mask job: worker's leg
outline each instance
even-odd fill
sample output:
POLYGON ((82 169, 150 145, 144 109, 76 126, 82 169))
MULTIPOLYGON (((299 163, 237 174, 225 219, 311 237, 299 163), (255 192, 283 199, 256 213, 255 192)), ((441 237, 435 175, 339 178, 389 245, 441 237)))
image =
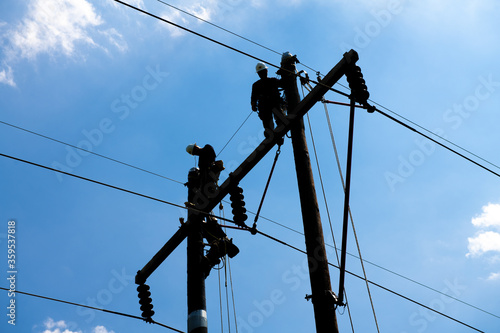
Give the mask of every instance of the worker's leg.
MULTIPOLYGON (((259 118, 262 120, 264 129, 266 130, 268 130, 264 132, 273 131, 274 129, 273 117, 271 111, 265 112, 267 111, 259 111, 259 118)), ((266 136, 267 138, 267 133, 266 136)))

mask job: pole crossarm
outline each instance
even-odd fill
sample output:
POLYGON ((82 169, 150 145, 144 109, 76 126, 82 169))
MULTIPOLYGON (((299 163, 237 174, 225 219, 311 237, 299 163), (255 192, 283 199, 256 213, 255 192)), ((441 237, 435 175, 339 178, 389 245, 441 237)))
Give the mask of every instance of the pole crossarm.
MULTIPOLYGON (((289 110, 287 117, 278 112, 274 115, 280 120, 279 126, 272 131, 266 129, 266 138, 229 176, 221 185, 217 187, 217 181, 220 173, 208 168, 198 175, 202 181, 194 187, 188 181, 187 185, 189 189, 188 200, 188 221, 184 223, 143 268, 136 273, 135 281, 138 286, 141 309, 146 320, 151 322, 154 311, 143 310, 142 302, 148 301, 152 310, 149 288, 145 283, 148 278, 187 237, 188 243, 188 329, 189 333, 206 333, 208 327, 207 323, 205 291, 205 279, 208 274, 202 270, 203 252, 203 235, 202 226, 203 220, 239 183, 285 135, 288 131, 292 131, 292 140, 297 169, 297 150, 301 150, 299 155, 305 153, 309 171, 310 166, 303 128, 302 118, 331 88, 359 59, 356 51, 350 50, 310 92, 301 102, 297 92, 290 95, 289 110)), ((318 333, 330 331, 328 322, 331 314, 327 311, 320 311, 324 318, 318 321, 319 315, 315 314, 318 333)), ((328 291, 332 296, 329 275, 325 274, 327 280, 319 290, 313 291, 313 296, 317 298, 318 304, 329 296, 320 294, 328 291)), ((296 76, 289 75, 282 79, 288 83, 287 87, 293 83, 296 91, 296 76)), ((301 203, 305 228, 308 214, 304 214, 304 201, 301 193, 301 203)), ((323 242, 323 237, 321 229, 321 221, 318 214, 318 234, 323 242)), ((311 183, 311 190, 316 202, 312 173, 310 172, 311 183)), ((335 310, 332 306, 334 321, 334 330, 338 332, 335 316, 335 310)), ((238 226, 253 230, 242 222, 238 226)), ((299 178, 299 191, 303 187, 299 178)), ((306 239, 306 245, 313 244, 306 239)), ((310 277, 313 282, 314 271, 310 277)), ((295 62, 292 67, 295 71, 295 62)))
POLYGON ((182 242, 186 237, 187 237, 190 223, 189 221, 184 223, 165 244, 153 257, 141 270, 137 272, 135 279, 135 283, 138 284, 144 283, 147 279, 161 264, 182 242))
POLYGON ((345 53, 343 57, 340 61, 323 79, 320 83, 315 86, 307 96, 290 112, 288 116, 281 118, 283 124, 277 127, 272 134, 261 143, 241 164, 236 170, 232 172, 226 180, 219 187, 214 196, 210 198, 202 205, 197 205, 197 209, 209 212, 214 209, 217 205, 230 191, 235 186, 250 172, 271 149, 276 145, 278 140, 284 136, 291 128, 296 123, 313 107, 346 72, 351 65, 357 62, 359 57, 356 51, 352 50, 345 53))

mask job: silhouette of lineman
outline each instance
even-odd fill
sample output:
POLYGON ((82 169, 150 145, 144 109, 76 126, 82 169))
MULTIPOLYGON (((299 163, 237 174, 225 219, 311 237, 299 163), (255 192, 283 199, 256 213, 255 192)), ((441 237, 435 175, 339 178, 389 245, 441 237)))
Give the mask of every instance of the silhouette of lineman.
MULTIPOLYGON (((258 116, 262 121, 265 132, 266 139, 274 129, 273 114, 276 122, 276 126, 280 125, 279 117, 283 115, 282 102, 279 90, 282 86, 281 81, 276 78, 268 78, 268 68, 264 63, 260 62, 256 65, 256 71, 260 78, 252 86, 251 101, 252 111, 258 111, 258 116)), ((278 141, 278 145, 283 145, 283 137, 278 141)))

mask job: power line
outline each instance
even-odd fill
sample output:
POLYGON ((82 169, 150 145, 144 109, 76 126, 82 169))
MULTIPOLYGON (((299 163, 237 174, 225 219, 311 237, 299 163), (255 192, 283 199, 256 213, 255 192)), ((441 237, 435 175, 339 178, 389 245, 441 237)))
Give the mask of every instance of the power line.
MULTIPOLYGON (((205 39, 214 43, 251 58, 267 64, 273 67, 284 70, 286 70, 274 64, 231 46, 182 26, 139 8, 118 0, 114 0, 114 1, 147 15, 169 24, 205 39)), ((423 136, 449 150, 482 168, 500 177, 500 174, 497 173, 460 153, 428 136, 397 119, 378 109, 376 111, 403 126, 423 136)), ((331 87, 327 87, 328 89, 344 96, 349 97, 349 94, 340 91, 331 87)), ((325 85, 319 82, 311 80, 309 81, 316 84, 325 85)), ((298 76, 297 72, 292 74, 298 76)))
MULTIPOLYGON (((158 16, 154 14, 140 8, 131 5, 120 0, 112 0, 137 11, 161 21, 167 23, 187 32, 191 33, 197 36, 236 52, 253 59, 267 64, 275 68, 285 71, 289 72, 297 77, 298 75, 297 73, 293 73, 286 69, 276 65, 270 62, 252 55, 249 53, 238 49, 227 44, 221 42, 210 37, 204 35, 193 30, 182 26, 164 18, 158 16)), ((310 82, 321 85, 325 87, 329 90, 348 97, 350 95, 343 92, 328 86, 320 82, 310 80, 310 82)))
POLYGON ((83 180, 100 185, 134 195, 166 204, 179 208, 184 209, 188 209, 209 216, 215 217, 222 220, 234 223, 233 221, 228 219, 205 212, 197 209, 193 207, 187 207, 167 201, 154 197, 126 189, 113 185, 81 176, 60 170, 29 161, 19 158, 11 156, 6 154, 0 153, 0 156, 4 157, 24 163, 45 169, 63 174, 79 179, 83 180))
MULTIPOLYGON (((373 103, 391 113, 410 123, 415 126, 425 131, 454 146, 481 160, 486 163, 499 169, 500 169, 500 166, 489 161, 461 146, 456 144, 449 140, 427 129, 420 125, 401 115, 378 103, 372 100, 369 100, 373 103)), ((380 112, 379 110, 376 111, 380 112)))
POLYGON ((120 0, 112 0, 130 8, 140 12, 146 15, 174 26, 185 31, 207 40, 241 54, 251 58, 260 62, 263 62, 271 66, 279 69, 280 67, 262 59, 240 50, 227 44, 221 42, 190 29, 182 26, 171 21, 156 15, 140 8, 131 5, 120 0))
MULTIPOLYGON (((453 299, 482 312, 500 319, 500 316, 492 313, 466 302, 443 293, 438 290, 428 286, 410 278, 365 259, 361 259, 364 262, 395 275, 435 292, 453 299)), ((85 180, 100 184, 107 187, 109 185, 102 183, 55 169, 43 166, 2 154, 0 154, 2 156, 10 158, 57 172, 85 180)), ((7 123, 1 120, 0 122, 6 125, 44 138, 66 145, 83 150, 83 149, 53 138, 28 130, 18 126, 7 123)), ((108 157, 100 154, 94 153, 94 155, 140 170, 163 178, 180 184, 184 184, 182 182, 166 177, 157 174, 144 169, 139 168, 108 157)), ((298 234, 303 235, 300 231, 296 230, 276 221, 260 215, 260 218, 268 221, 281 227, 298 234)), ((166 202, 137 193, 140 197, 141 196, 165 203, 174 205, 179 208, 186 209, 186 207, 166 202)), ((232 221, 221 217, 213 216, 225 221, 232 222, 232 221)), ((358 259, 360 258, 350 253, 346 254, 358 259)), ((335 249, 337 248, 329 244, 326 245, 335 249)), ((255 215, 255 212, 248 210, 248 212, 255 215)), ((224 203, 231 204, 227 201, 223 200, 224 203)), ((137 194, 134 192, 130 191, 131 194, 137 194)), ((110 184, 109 187, 113 187, 110 184)), ((129 190, 123 190, 127 192, 129 190)))
POLYGON ((275 53, 279 55, 281 55, 282 54, 270 48, 263 45, 243 36, 233 32, 229 30, 211 22, 191 13, 187 11, 181 9, 168 3, 161 0, 156 0, 159 2, 176 10, 188 15, 208 24, 235 36, 263 48, 275 53))
MULTIPOLYGON (((377 112, 403 126, 408 129, 409 129, 444 148, 474 164, 487 171, 499 177, 500 177, 500 174, 468 157, 454 149, 434 139, 413 127, 407 124, 380 110, 376 109, 377 112)), ((499 167, 495 165, 497 168, 499 167)))
MULTIPOLYGON (((136 192, 98 181, 59 170, 36 163, 32 162, 8 155, 0 153, 0 157, 1 156, 21 162, 35 166, 45 169, 57 172, 83 180, 118 190, 163 203, 176 207, 185 209, 189 209, 186 207, 160 199, 136 192)), ((260 231, 256 231, 259 233, 279 243, 292 248, 297 251, 304 253, 306 252, 287 243, 260 231)), ((378 287, 382 288, 395 294, 399 296, 399 294, 385 287, 379 285, 369 280, 368 282, 378 287)), ((213 216, 222 220, 234 223, 232 220, 227 219, 223 217, 212 215, 205 212, 199 211, 200 212, 207 215, 213 216)), ((346 272, 358 278, 363 279, 362 277, 346 270, 346 272)), ((405 298, 415 303, 420 305, 421 304, 405 296, 400 296, 405 298)), ((441 314, 441 313, 422 304, 422 306, 427 308, 432 311, 441 314)), ((444 316, 454 320, 461 323, 461 322, 446 315, 442 314, 444 316)), ((335 265, 330 263, 328 264, 332 266, 337 268, 339 267, 335 265)), ((238 228, 236 229, 243 230, 247 229, 238 228)), ((197 210, 193 208, 188 208, 194 210, 197 210)), ((467 324, 463 324, 469 327, 467 324)))
MULTIPOLYGON (((276 54, 280 55, 283 54, 271 48, 261 44, 239 34, 235 33, 234 32, 219 25, 213 23, 189 12, 181 9, 172 5, 161 0, 157 0, 158 2, 163 3, 163 4, 179 11, 185 14, 195 18, 210 25, 244 40, 265 49, 276 54)), ((320 72, 302 63, 298 63, 305 67, 313 71, 319 75, 321 74, 320 72)))
MULTIPOLYGON (((479 332, 486 333, 478 329, 457 319, 432 308, 432 307, 424 305, 424 304, 410 298, 370 280, 365 280, 369 283, 386 291, 391 293, 404 299, 420 306, 428 310, 447 318, 460 324, 467 327, 479 332)), ((291 248, 295 250, 304 254, 307 254, 306 251, 300 249, 277 238, 267 234, 258 230, 257 229, 257 233, 276 242, 291 248)), ((361 276, 347 270, 346 269, 346 273, 347 273, 359 279, 363 280, 365 279, 361 276)), ((329 265, 338 269, 340 267, 329 262, 328 263, 329 265)))
MULTIPOLYGON (((217 154, 216 157, 220 155, 222 152, 232 140, 234 137, 239 131, 250 117, 252 115, 253 111, 250 112, 250 113, 243 122, 234 133, 223 147, 217 154)), ((157 0, 159 1, 161 0, 157 0)))
MULTIPOLYGON (((379 265, 369 260, 362 258, 351 253, 347 252, 348 255, 358 260, 361 260, 365 263, 367 263, 375 267, 413 283, 439 294, 459 302, 465 305, 473 308, 484 313, 500 319, 500 316, 485 310, 474 305, 449 295, 429 286, 394 271, 379 265)), ((287 229, 291 231, 300 235, 304 236, 303 233, 266 217, 261 216, 261 218, 279 226, 287 229)), ((327 246, 335 250, 340 250, 333 245, 329 244, 324 244, 327 246)), ((247 212, 251 214, 256 214, 248 209, 247 212)))
MULTIPOLYGON (((374 319, 376 327, 378 333, 380 333, 380 331, 376 314, 371 292, 368 281, 362 257, 359 243, 356 231, 350 206, 347 207, 347 208, 356 243, 361 265, 369 299, 371 306, 374 319)), ((330 120, 327 109, 326 104, 324 104, 327 121, 330 131, 331 138, 336 160, 341 182, 344 193, 346 188, 345 184, 340 163, 340 161, 334 138, 330 120)), ((313 135, 310 119, 309 121, 309 115, 307 115, 311 137, 312 139, 313 135)), ((318 168, 318 173, 320 168, 319 163, 317 156, 316 150, 314 147, 314 152, 316 156, 316 160, 318 168)), ((323 189, 323 183, 321 179, 321 185, 323 189)), ((333 235, 333 228, 332 230, 332 237, 333 235)), ((313 142, 313 148, 314 146, 314 140, 313 142)), ((326 201, 326 195, 325 197, 325 203, 326 201)))
MULTIPOLYGON (((53 301, 80 307, 87 308, 112 314, 123 316, 131 318, 138 319, 144 321, 144 318, 137 316, 119 312, 100 308, 90 306, 68 301, 63 300, 50 297, 38 295, 36 294, 15 290, 15 294, 21 294, 29 296, 53 301)), ((185 333, 185 332, 164 324, 152 320, 151 323, 167 328, 173 331, 181 333, 185 333)), ((1 290, 10 291, 8 288, 0 287, 1 290)))
POLYGON ((85 149, 68 143, 48 136, 35 132, 31 130, 5 122, 0 120, 0 123, 25 132, 56 142, 73 148, 78 150, 83 151, 108 160, 142 171, 150 174, 156 176, 178 183, 183 185, 183 183, 174 179, 166 177, 160 174, 152 172, 142 168, 123 162, 113 158, 108 157, 104 155, 96 153, 90 150, 85 149))

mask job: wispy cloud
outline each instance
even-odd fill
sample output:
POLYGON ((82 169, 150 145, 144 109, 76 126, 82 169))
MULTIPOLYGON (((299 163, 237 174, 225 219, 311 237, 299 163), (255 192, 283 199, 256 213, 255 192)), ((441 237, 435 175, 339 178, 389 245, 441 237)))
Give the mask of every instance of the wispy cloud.
MULTIPOLYGON (((498 258, 500 254, 500 233, 496 231, 500 229, 500 204, 489 203, 482 207, 482 212, 475 217, 471 219, 471 223, 479 230, 474 237, 468 237, 468 250, 467 257, 476 258, 485 256, 486 262, 497 269, 498 258)), ((491 272, 487 279, 488 281, 499 280, 500 278, 500 272, 491 272)))
MULTIPOLYGON (((136 7, 143 9, 145 9, 145 6, 143 0, 124 0, 123 2, 127 3, 136 7)), ((106 3, 111 5, 116 8, 118 8, 122 6, 122 5, 115 1, 111 0, 106 0, 106 3)))
POLYGON ((40 53, 54 54, 60 52, 67 56, 73 55, 75 48, 75 44, 80 43, 91 45, 95 45, 95 43, 86 30, 90 27, 94 27, 103 24, 102 20, 96 13, 93 6, 85 0, 79 0, 75 1, 67 0, 35 0, 30 4, 28 14, 14 31, 9 39, 12 46, 11 52, 23 58, 32 59, 36 58, 40 53))
POLYGON ((17 86, 16 85, 14 81, 13 71, 11 67, 7 65, 4 65, 5 68, 4 69, 0 71, 0 83, 6 84, 11 86, 13 87, 17 86))
POLYGON ((478 216, 472 219, 472 224, 477 227, 494 227, 500 229, 500 204, 494 204, 490 203, 487 205, 482 207, 482 213, 478 216))
MULTIPOLYGON (((63 320, 56 321, 49 317, 44 321, 43 326, 43 333, 82 333, 82 330, 75 331, 71 330, 68 324, 63 320)), ((112 330, 109 330, 105 327, 101 325, 98 325, 91 330, 92 333, 116 333, 112 330)))
POLYGON ((51 318, 49 317, 44 323, 43 325, 44 329, 43 333, 82 333, 82 331, 72 331, 68 329, 68 326, 64 320, 55 321, 51 318))
POLYGON ((466 256, 478 256, 488 252, 500 252, 500 233, 495 232, 491 231, 487 231, 485 232, 481 232, 474 237, 468 239, 468 248, 469 252, 466 256))
POLYGON ((487 279, 487 280, 492 281, 500 280, 500 272, 496 272, 498 273, 491 273, 487 279))
MULTIPOLYGON (((201 21, 193 17, 193 15, 203 20, 210 21, 213 19, 218 7, 217 2, 212 0, 208 0, 196 2, 190 1, 184 2, 180 5, 175 6, 176 8, 165 5, 165 9, 160 16, 165 19, 186 27, 194 24, 196 25, 201 23, 201 21), (191 16, 180 11, 188 12, 191 16)), ((184 36, 184 31, 171 25, 162 24, 162 26, 166 27, 172 37, 184 36)))
POLYGON ((114 333, 114 331, 109 331, 103 326, 97 326, 93 329, 92 333, 114 333))
MULTIPOLYGON (((62 55, 66 57, 81 59, 81 53, 76 51, 78 47, 86 46, 102 48, 107 51, 105 47, 99 45, 92 36, 94 32, 99 33, 105 37, 107 43, 116 47, 119 51, 123 52, 127 49, 127 45, 120 33, 114 29, 109 29, 100 31, 96 28, 103 25, 104 21, 96 11, 93 5, 85 0, 32 0, 28 6, 27 12, 20 22, 10 27, 3 24, 1 26, 3 31, 1 45, 4 56, 0 70, 0 83, 15 86, 13 66, 21 60, 35 61, 39 55, 45 54, 52 58, 62 55)), ((133 1, 139 3, 143 1, 133 1)))

